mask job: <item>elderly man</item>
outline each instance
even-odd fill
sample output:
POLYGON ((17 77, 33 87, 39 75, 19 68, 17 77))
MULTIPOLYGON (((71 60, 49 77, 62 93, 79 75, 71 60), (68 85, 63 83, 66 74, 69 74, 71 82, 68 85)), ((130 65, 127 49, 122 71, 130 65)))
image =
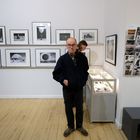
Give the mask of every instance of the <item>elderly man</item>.
POLYGON ((83 87, 86 83, 88 75, 88 68, 89 68, 87 59, 85 55, 78 51, 77 50, 77 42, 75 38, 70 37, 70 38, 67 39, 66 44, 66 45, 68 52, 60 57, 58 60, 53 72, 53 78, 61 84, 63 88, 63 95, 65 106, 65 111, 67 120, 67 124, 68 128, 64 131, 64 136, 66 137, 72 133, 75 129, 74 120, 73 103, 75 105, 76 109, 76 130, 77 130, 83 134, 84 136, 88 136, 88 132, 83 128, 83 87))

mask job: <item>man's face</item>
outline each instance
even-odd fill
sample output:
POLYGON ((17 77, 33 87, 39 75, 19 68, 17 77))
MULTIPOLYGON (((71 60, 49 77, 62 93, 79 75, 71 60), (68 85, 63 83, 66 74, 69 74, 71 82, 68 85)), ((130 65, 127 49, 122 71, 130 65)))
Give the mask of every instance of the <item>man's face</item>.
POLYGON ((67 46, 68 53, 73 54, 76 52, 77 46, 76 40, 73 38, 69 38, 66 43, 66 48, 67 46))

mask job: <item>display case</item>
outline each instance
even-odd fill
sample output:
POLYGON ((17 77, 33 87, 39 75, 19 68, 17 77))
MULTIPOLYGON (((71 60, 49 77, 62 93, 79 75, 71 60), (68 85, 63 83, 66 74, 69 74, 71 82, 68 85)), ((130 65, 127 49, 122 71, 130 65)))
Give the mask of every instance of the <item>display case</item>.
POLYGON ((89 75, 88 80, 86 86, 86 102, 87 108, 89 112, 90 122, 114 122, 115 118, 116 100, 116 79, 112 76, 106 71, 102 68, 100 67, 96 67, 94 68, 90 68, 89 71, 89 75))

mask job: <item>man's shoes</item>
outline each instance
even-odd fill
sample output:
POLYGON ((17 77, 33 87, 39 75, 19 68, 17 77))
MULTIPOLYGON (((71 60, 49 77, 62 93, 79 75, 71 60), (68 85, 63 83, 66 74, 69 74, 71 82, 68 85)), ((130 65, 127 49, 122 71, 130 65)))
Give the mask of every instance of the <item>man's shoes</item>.
POLYGON ((64 138, 65 137, 69 136, 75 129, 69 128, 67 128, 64 132, 63 136, 64 134, 64 138))
POLYGON ((88 136, 88 134, 87 130, 85 130, 82 126, 81 128, 77 128, 77 129, 82 135, 87 136, 88 136))

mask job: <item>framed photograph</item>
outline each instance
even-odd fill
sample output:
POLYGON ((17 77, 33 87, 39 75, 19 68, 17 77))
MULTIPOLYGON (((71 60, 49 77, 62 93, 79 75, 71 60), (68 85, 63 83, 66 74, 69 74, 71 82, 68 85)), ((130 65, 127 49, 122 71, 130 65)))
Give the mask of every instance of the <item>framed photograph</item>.
POLYGON ((42 44, 47 45, 48 44, 49 45, 51 41, 50 42, 51 38, 51 23, 49 22, 33 22, 32 24, 32 28, 33 40, 33 44, 42 44))
POLYGON ((30 67, 30 50, 28 49, 6 49, 5 52, 6 50, 5 54, 6 52, 6 66, 9 67, 30 67))
POLYGON ((25 44, 25 45, 29 43, 28 40, 28 30, 26 29, 11 29, 10 32, 10 43, 13 44, 25 44))
POLYGON ((135 43, 136 33, 136 29, 128 29, 126 40, 126 45, 134 45, 135 43))
POLYGON ((134 55, 125 55, 125 64, 124 71, 125 75, 132 75, 134 66, 134 59, 135 61, 134 55))
POLYGON ((5 26, 0 26, 0 45, 5 45, 6 43, 6 39, 5 26))
POLYGON ((79 42, 80 40, 84 40, 89 44, 97 44, 98 42, 98 29, 79 29, 79 42))
POLYGON ((115 35, 110 35, 105 37, 105 61, 113 65, 116 65, 116 58, 117 44, 117 34, 113 34, 115 35))
POLYGON ((39 67, 54 67, 55 66, 57 61, 60 56, 60 49, 36 49, 35 52, 36 59, 35 57, 36 62, 36 66, 39 67))
POLYGON ((133 75, 138 76, 140 76, 140 52, 135 52, 135 54, 134 59, 135 57, 133 70, 133 75))
POLYGON ((2 67, 2 63, 1 56, 1 49, 0 51, 0 69, 2 67))
POLYGON ((55 33, 56 35, 55 39, 56 37, 56 44, 61 45, 65 45, 66 44, 66 40, 70 37, 74 37, 74 30, 72 29, 56 29, 55 33))

